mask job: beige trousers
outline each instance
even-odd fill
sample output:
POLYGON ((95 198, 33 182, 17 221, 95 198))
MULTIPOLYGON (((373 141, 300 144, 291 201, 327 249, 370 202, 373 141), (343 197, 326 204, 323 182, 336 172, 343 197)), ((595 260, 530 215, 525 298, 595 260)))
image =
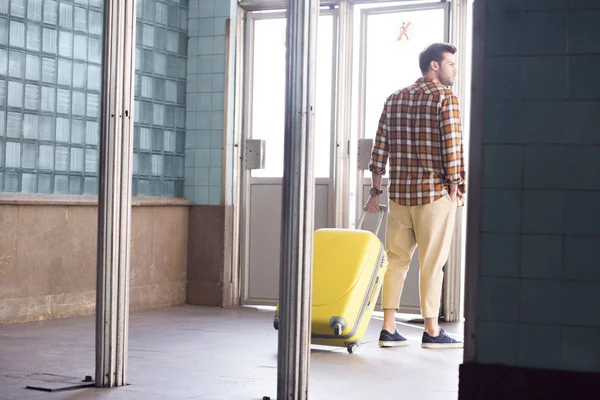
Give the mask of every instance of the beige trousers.
POLYGON ((444 196, 433 203, 417 206, 402 206, 390 200, 386 237, 386 244, 389 261, 389 266, 384 279, 382 301, 382 309, 398 309, 403 288, 413 254, 418 245, 420 268, 419 287, 421 311, 424 318, 438 318, 443 280, 443 267, 448 259, 456 217, 457 201, 452 202, 448 194, 444 196))

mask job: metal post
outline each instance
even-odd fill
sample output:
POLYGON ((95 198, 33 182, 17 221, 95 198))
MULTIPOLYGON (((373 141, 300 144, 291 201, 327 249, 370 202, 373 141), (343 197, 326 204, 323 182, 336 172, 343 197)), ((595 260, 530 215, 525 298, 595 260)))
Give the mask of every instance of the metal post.
POLYGON ((132 120, 133 102, 135 18, 135 0, 105 0, 101 136, 100 141, 100 182, 99 189, 96 322, 96 360, 95 383, 96 387, 107 387, 122 386, 126 384, 126 374, 128 343, 130 236, 131 206, 132 120))
POLYGON ((279 296, 281 309, 278 348, 278 399, 300 400, 307 399, 310 350, 310 319, 311 303, 314 188, 313 155, 315 79, 316 39, 319 0, 287 0, 287 36, 286 98, 283 192, 282 221, 282 252, 279 296))

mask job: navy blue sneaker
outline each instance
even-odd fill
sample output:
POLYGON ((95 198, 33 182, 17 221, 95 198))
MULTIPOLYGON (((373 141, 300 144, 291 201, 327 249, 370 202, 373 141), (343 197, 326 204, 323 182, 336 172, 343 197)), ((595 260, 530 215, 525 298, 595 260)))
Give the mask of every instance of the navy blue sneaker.
POLYGON ((450 349, 463 348, 463 343, 451 337, 447 333, 444 329, 440 328, 439 335, 434 337, 425 332, 423 334, 422 343, 420 347, 430 349, 450 349))
POLYGON ((382 330, 380 334, 379 341, 378 343, 380 347, 400 347, 408 345, 407 339, 400 335, 397 330, 393 334, 386 330, 382 330))

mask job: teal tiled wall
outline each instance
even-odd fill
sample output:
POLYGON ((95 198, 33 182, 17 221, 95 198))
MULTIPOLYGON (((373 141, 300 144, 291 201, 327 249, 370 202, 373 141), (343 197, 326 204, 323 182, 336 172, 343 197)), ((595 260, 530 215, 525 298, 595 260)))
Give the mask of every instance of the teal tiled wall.
MULTIPOLYGON (((224 149, 230 151, 232 123, 228 132, 224 132, 226 118, 232 117, 233 94, 227 97, 225 85, 227 75, 233 76, 232 67, 226 72, 226 20, 235 16, 236 3, 229 0, 189 0, 189 25, 186 146, 185 155, 185 198, 197 204, 217 205, 230 200, 231 185, 230 176, 233 172, 230 165, 225 165, 227 158, 224 149), (225 104, 225 98, 230 98, 230 104, 225 104)), ((230 55, 232 62, 234 52, 230 55)))
POLYGON ((594 78, 600 57, 600 2, 565 0, 543 1, 487 0, 484 142, 483 156, 484 180, 480 276, 478 290, 478 361, 532 367, 600 372, 600 270, 595 252, 600 244, 600 133, 596 122, 600 111, 600 80, 594 78))

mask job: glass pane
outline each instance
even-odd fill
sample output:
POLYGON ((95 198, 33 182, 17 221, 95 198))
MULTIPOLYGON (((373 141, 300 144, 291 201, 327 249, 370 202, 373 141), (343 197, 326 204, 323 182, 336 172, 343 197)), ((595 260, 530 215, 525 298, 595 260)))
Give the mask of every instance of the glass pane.
MULTIPOLYGON (((5 165, 5 142, 1 141, 0 142, 0 167, 4 167, 5 165)), ((0 189, 1 187, 1 178, 0 176, 0 189)))
POLYGON ((156 26, 155 30, 154 47, 155 50, 165 51, 167 47, 167 33, 166 29, 161 28, 156 26))
POLYGON ((56 147, 55 152, 55 166, 56 170, 61 171, 68 171, 69 163, 68 161, 69 157, 69 148, 67 147, 56 147))
POLYGON ((52 54, 57 54, 57 31, 53 29, 43 28, 42 41, 43 45, 42 48, 44 52, 52 54))
POLYGON ((57 89, 57 112, 64 114, 69 114, 71 110, 71 94, 70 90, 61 89, 57 89))
POLYGON ((21 108, 23 107, 23 84, 20 82, 8 81, 8 105, 12 107, 16 107, 21 108))
POLYGON ((176 123, 176 107, 172 105, 167 105, 165 108, 165 119, 164 126, 167 127, 174 127, 176 123))
POLYGON ((12 20, 10 23, 10 45, 14 47, 21 47, 21 48, 25 47, 25 24, 21 22, 12 20))
POLYGON ((55 83, 56 79, 57 71, 57 63, 55 59, 47 58, 42 58, 42 81, 48 83, 55 83))
POLYGON ((71 149, 70 168, 71 171, 79 172, 83 172, 84 164, 84 150, 85 149, 81 148, 72 147, 71 149))
POLYGON ((72 63, 70 60, 60 59, 58 61, 58 72, 57 83, 62 85, 71 86, 72 84, 72 63))
POLYGON ((70 140, 70 120, 66 118, 62 118, 58 117, 60 118, 56 118, 56 142, 63 142, 68 143, 70 140))
POLYGON ((155 78, 154 81, 154 85, 153 89, 154 99, 162 101, 164 101, 165 97, 165 80, 161 78, 155 78))
POLYGON ((334 83, 332 73, 332 68, 334 61, 333 49, 334 39, 334 21, 332 16, 323 16, 319 18, 319 27, 317 63, 316 90, 316 97, 315 106, 318 111, 315 115, 316 117, 314 138, 315 142, 314 151, 314 172, 316 178, 330 176, 330 165, 331 141, 333 136, 332 125, 333 116, 332 111, 332 91, 334 83))
POLYGON ((71 122, 71 143, 80 144, 84 144, 86 129, 86 121, 82 120, 73 119, 71 122))
POLYGON ((18 138, 22 136, 23 126, 23 118, 21 113, 9 112, 7 114, 7 136, 9 137, 18 138))
POLYGON ((153 77, 143 76, 141 78, 141 96, 144 97, 152 99, 152 95, 153 77))
POLYGON ((102 33, 103 25, 103 20, 102 15, 100 12, 92 11, 90 9, 89 16, 89 30, 90 34, 99 35, 103 34, 102 33))
POLYGON ((177 156, 179 157, 175 157, 175 177, 178 178, 183 179, 184 177, 184 157, 182 156, 177 156))
POLYGON ((19 192, 20 190, 21 173, 17 172, 6 172, 5 176, 5 180, 4 191, 7 192, 19 192))
POLYGON ((0 44, 3 45, 7 45, 9 40, 9 36, 8 34, 9 30, 8 25, 9 27, 9 22, 8 20, 4 18, 0 18, 0 44))
POLYGON ((0 110, 0 136, 5 136, 6 132, 6 113, 4 110, 0 110))
POLYGON ((6 50, 4 49, 0 49, 0 75, 7 75, 8 69, 8 54, 6 50))
POLYGON ((430 44, 443 41, 445 24, 444 11, 440 9, 368 15, 367 21, 366 44, 367 51, 366 60, 365 121, 364 130, 366 138, 375 138, 379 119, 385 99, 393 92, 414 83, 421 75, 418 63, 418 57, 421 51, 430 44), (414 28, 413 36, 404 41, 399 34, 408 21, 414 28))
POLYGON ((27 54, 26 59, 26 79, 38 81, 40 80, 41 60, 39 56, 27 54))
POLYGON ((59 37, 58 52, 60 56, 71 58, 73 57, 73 34, 69 32, 63 31, 59 31, 59 37))
POLYGON ((7 81, 3 79, 0 79, 0 107, 5 107, 7 102, 7 81))
POLYGON ((177 103, 177 82, 170 80, 166 80, 165 86, 166 96, 166 101, 175 103, 176 101, 177 103))
POLYGON ((44 22, 47 23, 52 24, 56 24, 58 20, 58 11, 57 2, 53 0, 43 0, 44 13, 43 18, 44 22))
POLYGON ((29 85, 25 85, 25 108, 32 110, 40 110, 40 87, 37 85, 31 85, 27 84, 29 85))
POLYGON ((26 0, 10 0, 11 5, 10 9, 11 11, 11 15, 14 16, 24 18, 25 14, 26 0))
POLYGON ((73 6, 69 4, 62 2, 60 5, 59 20, 59 24, 62 28, 71 29, 73 28, 73 6))
POLYGON ((96 177, 85 177, 84 184, 84 194, 89 195, 97 195, 98 193, 98 181, 96 177))
POLYGON ((37 152, 38 148, 37 144, 27 143, 23 143, 23 149, 22 168, 33 169, 37 168, 37 163, 38 157, 37 152))
POLYGON ((52 175, 46 174, 41 174, 39 175, 38 176, 38 193, 49 194, 53 193, 52 192, 52 181, 53 183, 52 175))
POLYGON ((168 9, 166 4, 157 1, 156 6, 156 22, 159 24, 166 25, 168 20, 168 9))
POLYGON ((32 173, 24 173, 22 176, 22 187, 21 192, 24 193, 36 193, 37 191, 37 175, 32 173))
POLYGON ((21 168, 21 143, 15 142, 6 142, 6 149, 5 164, 7 168, 21 168))
POLYGON ((54 147, 51 145, 40 145, 39 150, 39 169, 52 170, 54 167, 54 147))
POLYGON ((162 129, 155 129, 153 130, 152 143, 152 150, 156 152, 157 151, 161 151, 163 150, 164 142, 164 133, 162 129))
POLYGON ((167 61, 166 59, 166 55, 161 53, 155 53, 154 56, 154 72, 155 74, 164 75, 166 72, 166 65, 167 61))
POLYGON ((39 116, 32 114, 24 114, 24 122, 23 137, 27 139, 38 139, 39 123, 39 116))
POLYGON ((99 138, 100 132, 99 123, 92 121, 87 121, 86 124, 86 144, 91 145, 98 145, 99 143, 99 138))
POLYGON ((153 136, 152 134, 152 130, 148 128, 141 128, 140 130, 139 147, 140 149, 149 151, 152 150, 152 140, 153 136))
POLYGON ((73 115, 78 116, 85 116, 86 114, 86 94, 83 92, 73 92, 72 113, 73 115))
POLYGON ((100 96, 95 94, 88 94, 87 99, 87 115, 88 117, 92 117, 99 118, 100 116, 100 96))
POLYGON ((142 44, 146 47, 153 47, 154 45, 154 27, 150 25, 146 24, 143 24, 142 29, 142 33, 143 35, 142 40, 142 44))
POLYGON ((9 76, 19 78, 23 78, 25 66, 25 60, 24 53, 19 52, 15 51, 9 51, 9 68, 8 72, 9 76))
POLYGON ((55 121, 54 117, 48 116, 41 116, 39 122, 39 134, 40 140, 49 141, 54 141, 54 136, 55 130, 54 125, 55 121))
POLYGON ((74 28, 75 30, 80 31, 87 32, 88 21, 87 14, 87 10, 83 8, 79 7, 75 7, 75 9, 74 14, 75 12, 74 28))
POLYGON ((101 68, 97 66, 92 65, 88 65, 88 71, 87 80, 88 90, 101 91, 101 68))
POLYGON ((43 0, 28 0, 27 11, 27 18, 31 20, 37 21, 41 21, 42 17, 42 8, 43 0))
POLYGON ((55 112, 56 105, 55 94, 55 89, 52 87, 42 86, 41 91, 41 107, 42 111, 55 112))
POLYGON ((73 68, 73 85, 76 89, 77 88, 85 89, 86 83, 86 65, 84 64, 78 63, 74 63, 73 68))
POLYGON ((36 52, 41 50, 42 43, 41 36, 41 31, 42 33, 41 27, 29 23, 27 27, 27 41, 26 46, 28 50, 36 51, 36 52))
POLYGON ((169 152, 175 152, 176 146, 176 136, 174 131, 164 131, 164 151, 169 152))
POLYGON ((92 62, 99 64, 101 63, 102 53, 102 41, 99 39, 91 38, 90 36, 89 40, 89 44, 88 53, 89 51, 88 59, 91 63, 92 62))
POLYGON ((72 195, 81 195, 83 190, 82 187, 83 181, 83 177, 79 176, 70 176, 69 179, 69 194, 72 195))
POLYGON ((87 60, 88 52, 88 37, 83 35, 74 35, 74 58, 85 61, 87 60))
POLYGON ((138 163, 139 175, 143 175, 147 176, 150 175, 151 171, 151 154, 147 154, 141 153, 138 156, 138 163))
POLYGON ((168 30, 167 37, 167 51, 175 53, 177 53, 179 44, 178 40, 179 36, 177 32, 169 31, 168 30))
POLYGON ((98 172, 99 161, 98 158, 98 150, 96 149, 86 149, 85 154, 85 172, 88 173, 94 173, 94 174, 98 172))
POLYGON ((161 176, 163 172, 163 156, 161 155, 152 155, 152 175, 161 176))
POLYGON ((164 121, 164 106, 160 104, 154 104, 153 111, 153 121, 154 125, 163 125, 164 121))
POLYGON ((255 21, 253 78, 252 109, 252 125, 251 130, 253 139, 266 139, 265 170, 252 170, 251 175, 257 177, 283 177, 283 156, 285 104, 284 100, 285 86, 285 55, 286 49, 285 45, 286 19, 273 19, 259 20, 255 21))
POLYGON ((68 189, 69 185, 68 176, 64 175, 57 175, 55 176, 54 185, 54 193, 57 194, 68 194, 68 189))

